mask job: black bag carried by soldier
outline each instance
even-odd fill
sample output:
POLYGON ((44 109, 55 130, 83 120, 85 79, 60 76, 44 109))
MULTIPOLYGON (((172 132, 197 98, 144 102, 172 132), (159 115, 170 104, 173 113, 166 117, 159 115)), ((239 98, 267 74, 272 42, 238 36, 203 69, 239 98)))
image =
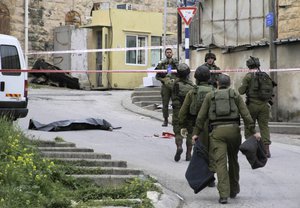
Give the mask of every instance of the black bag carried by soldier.
POLYGON ((252 168, 253 169, 264 167, 267 161, 267 158, 266 153, 264 149, 264 146, 261 139, 259 140, 257 140, 254 136, 250 136, 252 137, 247 138, 245 142, 243 142, 240 146, 240 150, 246 157, 252 168))
POLYGON ((186 171, 185 176, 190 186, 194 191, 195 195, 196 194, 206 187, 207 185, 215 180, 214 175, 214 173, 209 170, 208 165, 208 153, 206 148, 198 138, 194 146, 193 153, 191 160, 186 171))

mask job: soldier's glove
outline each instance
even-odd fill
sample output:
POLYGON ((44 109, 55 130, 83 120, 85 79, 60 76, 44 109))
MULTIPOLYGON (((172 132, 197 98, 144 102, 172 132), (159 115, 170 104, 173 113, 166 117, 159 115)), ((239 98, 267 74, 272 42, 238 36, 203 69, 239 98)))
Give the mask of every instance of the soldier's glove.
POLYGON ((186 128, 182 128, 180 132, 181 136, 185 138, 187 137, 188 133, 188 132, 186 128))

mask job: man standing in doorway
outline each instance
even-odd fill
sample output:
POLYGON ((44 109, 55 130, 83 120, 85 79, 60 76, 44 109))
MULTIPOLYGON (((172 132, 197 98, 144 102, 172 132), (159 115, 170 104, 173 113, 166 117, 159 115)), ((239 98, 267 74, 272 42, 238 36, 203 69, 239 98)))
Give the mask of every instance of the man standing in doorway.
POLYGON ((161 88, 162 106, 163 117, 164 119, 162 126, 168 126, 169 108, 169 104, 172 94, 172 90, 174 82, 176 78, 176 73, 172 73, 172 70, 177 70, 178 66, 178 60, 174 58, 172 58, 173 54, 173 52, 171 48, 166 48, 165 53, 166 58, 160 61, 156 67, 155 69, 160 70, 167 70, 166 72, 158 73, 156 75, 156 79, 160 81, 162 84, 161 88))

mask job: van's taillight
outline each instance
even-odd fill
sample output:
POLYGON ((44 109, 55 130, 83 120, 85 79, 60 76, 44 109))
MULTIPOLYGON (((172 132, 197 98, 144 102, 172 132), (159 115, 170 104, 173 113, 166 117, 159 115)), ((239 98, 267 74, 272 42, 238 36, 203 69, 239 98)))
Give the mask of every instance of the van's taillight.
POLYGON ((24 82, 24 97, 27 98, 28 92, 28 82, 26 79, 24 82))

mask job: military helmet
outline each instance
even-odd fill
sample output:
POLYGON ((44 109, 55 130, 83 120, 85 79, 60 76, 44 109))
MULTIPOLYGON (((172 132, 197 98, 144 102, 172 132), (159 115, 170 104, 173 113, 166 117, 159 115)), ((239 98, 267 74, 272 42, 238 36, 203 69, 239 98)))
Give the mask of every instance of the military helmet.
POLYGON ((216 55, 214 53, 210 52, 206 53, 205 57, 205 61, 206 63, 209 58, 214 58, 212 59, 216 60, 216 55))
POLYGON ((219 74, 217 79, 218 83, 218 86, 221 87, 229 87, 231 83, 230 76, 228 74, 222 73, 223 74, 219 74))
POLYGON ((250 69, 259 68, 260 66, 260 62, 258 58, 250 56, 250 57, 246 62, 247 67, 250 69))
POLYGON ((184 63, 182 63, 178 65, 177 72, 177 76, 180 77, 187 77, 190 73, 190 69, 188 65, 184 63))
POLYGON ((210 78, 210 71, 208 67, 204 65, 198 67, 197 68, 194 74, 194 78, 198 81, 200 82, 203 81, 208 81, 210 78))

